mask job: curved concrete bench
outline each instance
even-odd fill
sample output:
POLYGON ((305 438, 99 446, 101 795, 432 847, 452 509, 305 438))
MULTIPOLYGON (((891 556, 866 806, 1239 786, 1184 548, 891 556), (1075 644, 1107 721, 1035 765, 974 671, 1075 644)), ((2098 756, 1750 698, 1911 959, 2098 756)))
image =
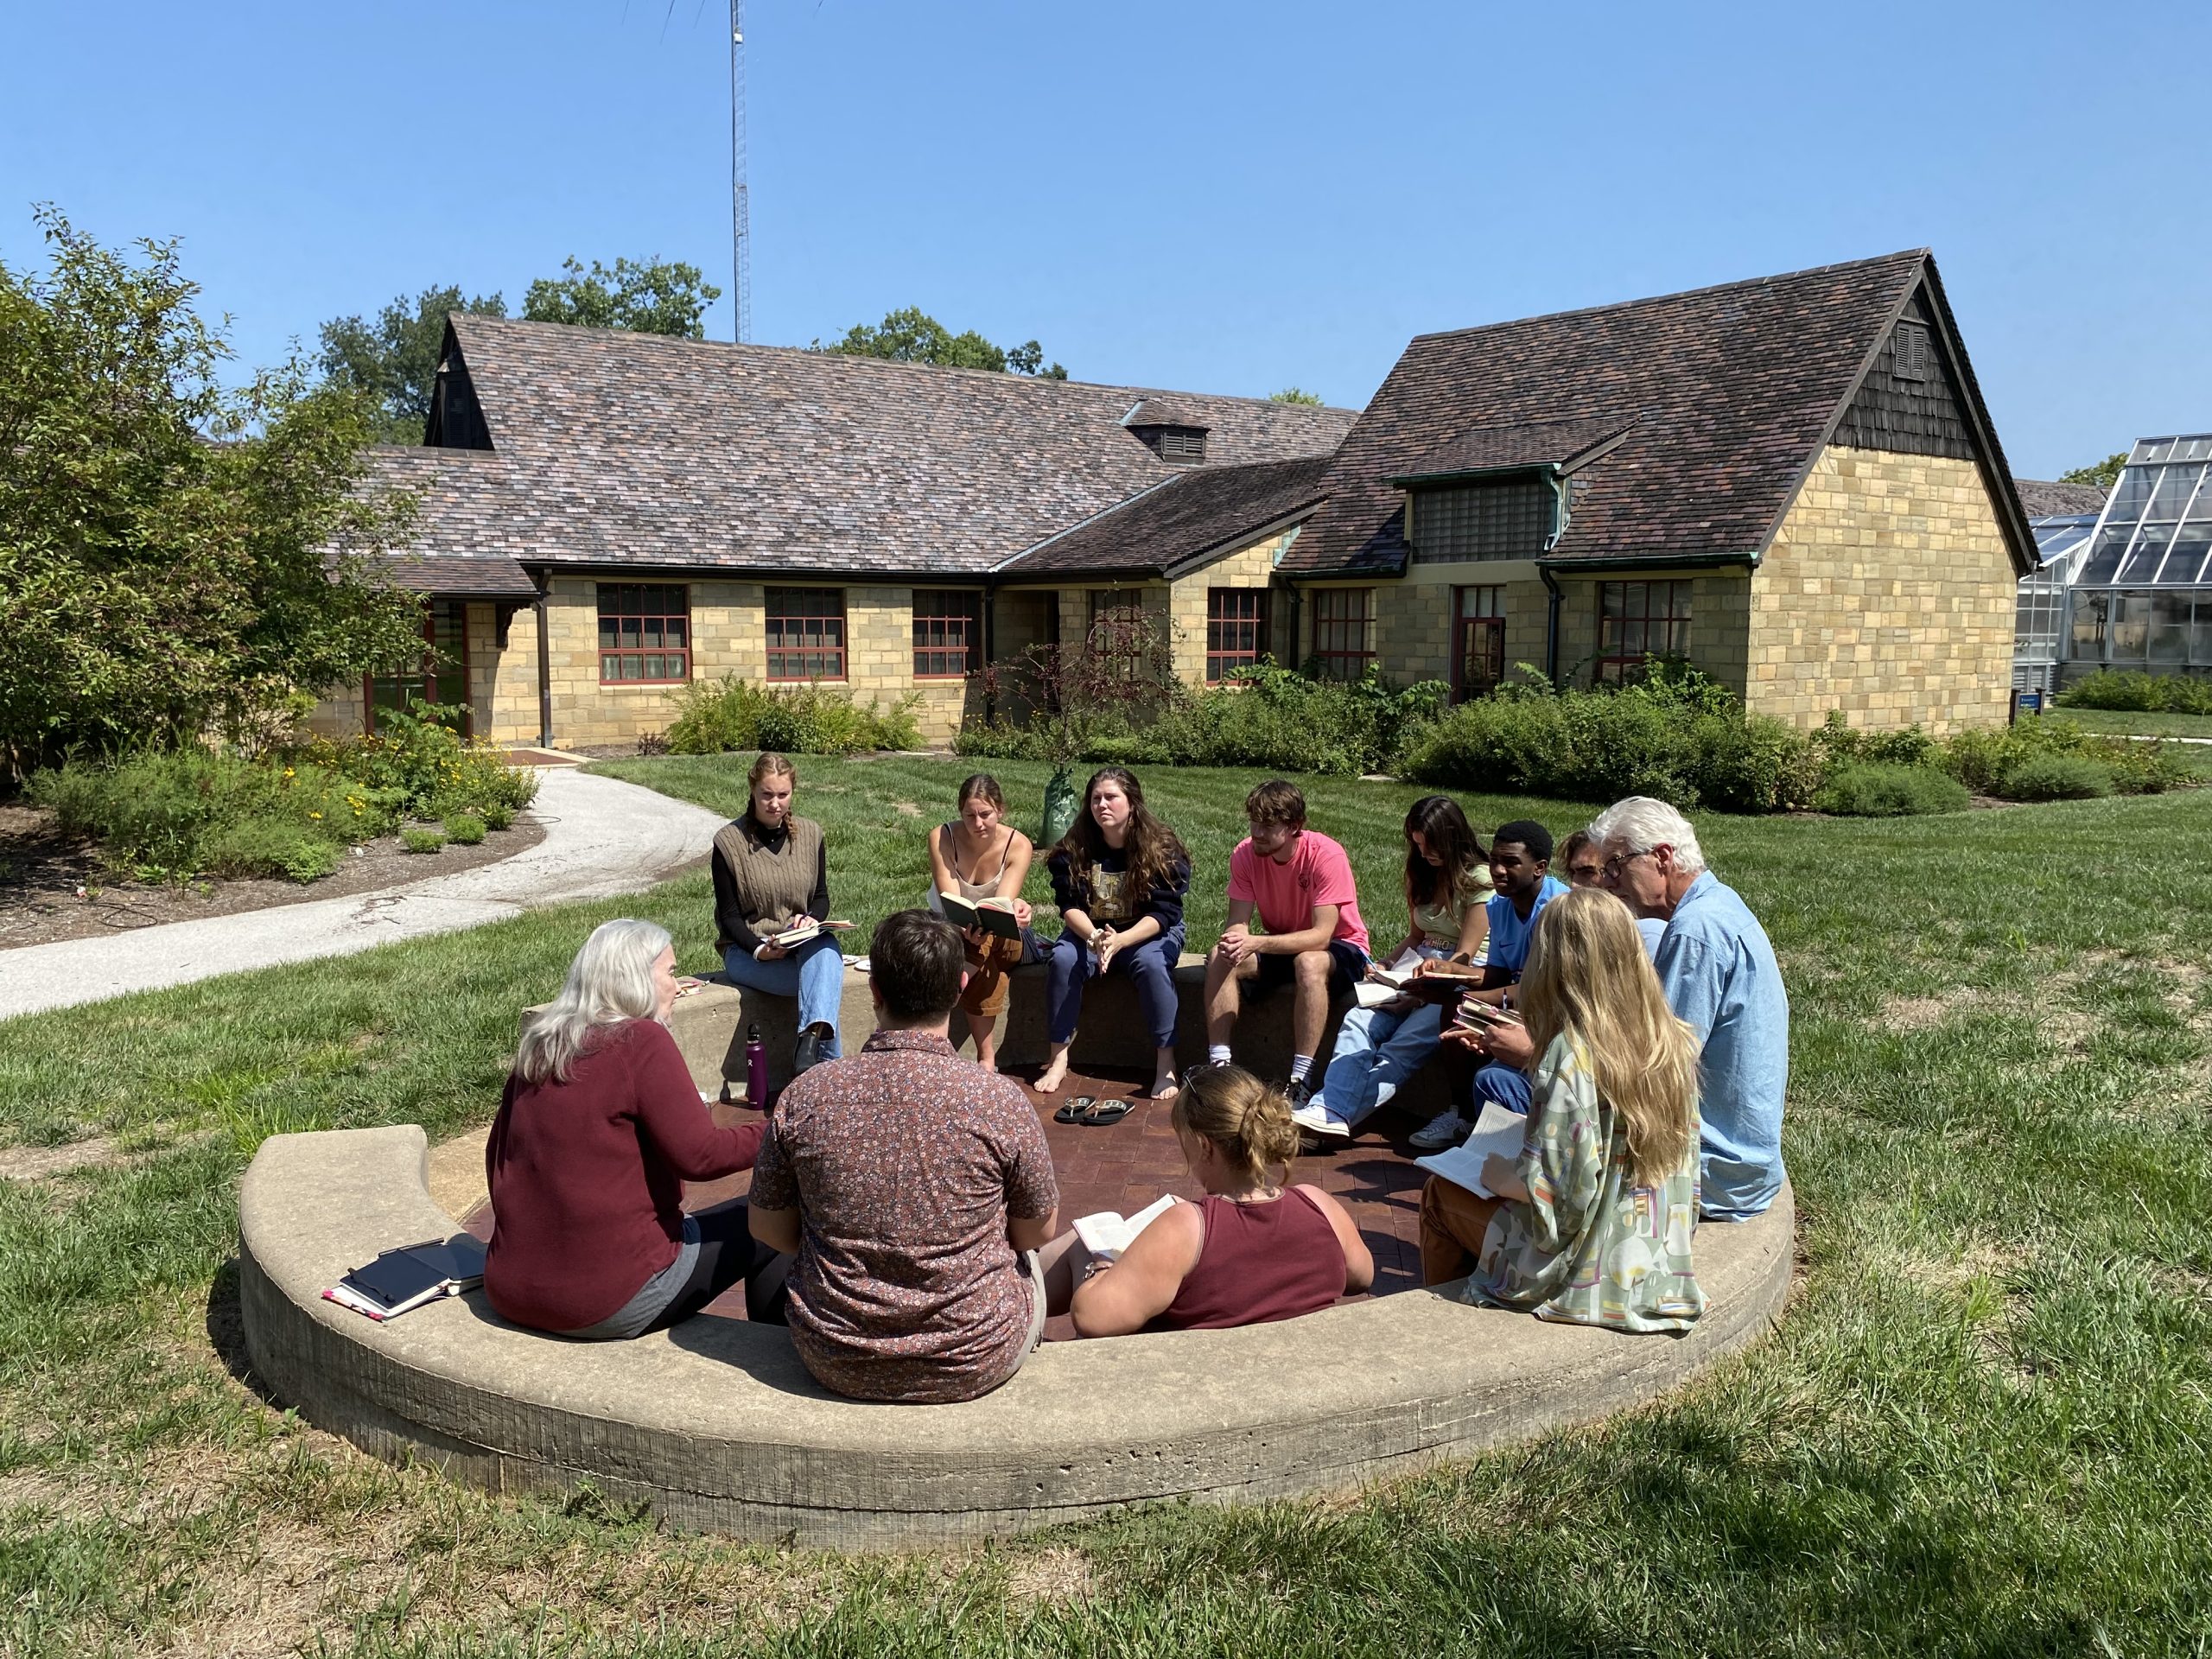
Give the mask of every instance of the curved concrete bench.
POLYGON ((1629 1337, 1467 1306, 1437 1292, 1408 1292, 1262 1327, 1046 1344, 1011 1382, 984 1399, 955 1406, 874 1406, 832 1396, 810 1381, 782 1329, 707 1318, 631 1343, 572 1344, 506 1325, 474 1293, 378 1325, 321 1300, 321 1291, 380 1249, 454 1230, 424 1189, 425 1136, 417 1127, 271 1136, 246 1172, 241 1198, 243 1314, 252 1362, 274 1391, 310 1421, 383 1456, 417 1455, 495 1491, 565 1488, 587 1478, 618 1501, 642 1501, 677 1526, 837 1548, 922 1547, 1026 1531, 1157 1498, 1256 1499, 1338 1488, 1612 1413, 1662 1394, 1773 1322, 1789 1294, 1793 1213, 1788 1195, 1756 1223, 1700 1229, 1697 1250, 1712 1311, 1687 1338, 1629 1337))

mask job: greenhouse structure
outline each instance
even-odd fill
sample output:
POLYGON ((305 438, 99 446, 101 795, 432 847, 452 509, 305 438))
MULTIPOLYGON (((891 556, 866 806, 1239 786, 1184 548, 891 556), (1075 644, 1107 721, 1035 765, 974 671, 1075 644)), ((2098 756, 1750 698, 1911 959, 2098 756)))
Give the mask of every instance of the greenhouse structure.
POLYGON ((2062 685, 2107 667, 2164 673, 2212 674, 2212 434, 2145 439, 2137 442, 2093 531, 2065 560, 2070 568, 2062 685))

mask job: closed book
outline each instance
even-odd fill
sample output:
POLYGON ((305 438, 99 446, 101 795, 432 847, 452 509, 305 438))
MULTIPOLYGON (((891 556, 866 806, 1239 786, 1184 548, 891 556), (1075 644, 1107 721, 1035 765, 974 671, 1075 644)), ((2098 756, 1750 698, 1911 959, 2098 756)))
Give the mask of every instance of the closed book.
POLYGON ((383 1252, 372 1262, 351 1272, 324 1294, 326 1298, 373 1319, 389 1319, 441 1297, 457 1294, 482 1282, 486 1254, 484 1243, 463 1232, 446 1240, 432 1240, 383 1252))

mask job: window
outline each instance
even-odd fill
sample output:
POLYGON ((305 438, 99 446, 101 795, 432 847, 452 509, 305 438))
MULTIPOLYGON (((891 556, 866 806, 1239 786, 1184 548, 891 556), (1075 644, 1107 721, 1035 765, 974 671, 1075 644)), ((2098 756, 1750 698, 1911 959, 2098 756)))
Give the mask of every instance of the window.
POLYGON ((434 599, 424 608, 423 638, 427 649, 422 659, 387 673, 369 677, 365 687, 365 731, 375 733, 377 709, 405 711, 423 703, 460 708, 459 731, 467 736, 471 725, 467 684, 467 658, 465 601, 434 599))
POLYGON ((766 622, 768 680, 776 681, 842 680, 846 675, 844 594, 841 588, 769 588, 766 593, 766 622))
POLYGON ((1502 679, 1504 670, 1504 620, 1503 588, 1497 585, 1458 588, 1456 594, 1452 681, 1455 702, 1490 693, 1502 679))
POLYGON ((970 590, 915 589, 912 594, 913 675, 918 678, 960 677, 981 660, 981 595, 970 590))
POLYGON ((1349 681, 1360 679, 1373 661, 1373 588, 1326 588, 1313 590, 1313 651, 1322 679, 1349 681))
POLYGON ((1646 657, 1686 658, 1689 646, 1692 583, 1687 581, 1600 582, 1598 678, 1618 683, 1643 677, 1646 657))
POLYGON ((677 683, 688 680, 690 672, 688 588, 680 584, 600 583, 597 591, 601 683, 677 683))
POLYGON ((1094 589, 1090 591, 1090 623, 1084 646, 1090 657, 1103 661, 1110 677, 1132 682, 1147 677, 1159 643, 1154 620, 1146 613, 1141 591, 1122 589, 1094 589))
POLYGON ((1255 665, 1267 648, 1267 590, 1263 588, 1215 588, 1208 589, 1207 603, 1205 680, 1210 683, 1219 683, 1238 668, 1255 665))
POLYGON ((1929 381, 1932 374, 1929 336, 1925 326, 1910 321, 1900 321, 1895 328, 1892 344, 1892 373, 1897 379, 1920 382, 1929 381))
POLYGON ((1417 562, 1459 562, 1489 559, 1524 559, 1536 557, 1547 548, 1555 530, 1560 496, 1552 482, 1541 475, 1488 480, 1476 485, 1416 491, 1411 498, 1414 556, 1417 562))

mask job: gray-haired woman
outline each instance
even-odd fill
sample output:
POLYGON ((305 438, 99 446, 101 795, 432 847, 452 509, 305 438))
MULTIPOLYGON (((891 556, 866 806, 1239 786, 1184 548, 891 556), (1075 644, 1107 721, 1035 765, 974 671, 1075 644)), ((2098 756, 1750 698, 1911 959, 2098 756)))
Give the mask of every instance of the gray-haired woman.
POLYGON ((764 1271, 779 1260, 753 1243, 742 1199, 685 1216, 681 1208, 682 1182, 719 1179, 753 1166, 763 1128, 716 1128, 666 1027, 677 993, 671 935, 652 922, 620 918, 599 926, 575 956, 559 997, 529 1020, 486 1146, 486 1177, 495 1219, 484 1279, 493 1309, 517 1324, 587 1340, 631 1338, 685 1319, 743 1278, 753 1318, 766 1317, 765 1293, 780 1284, 781 1274, 764 1271))

